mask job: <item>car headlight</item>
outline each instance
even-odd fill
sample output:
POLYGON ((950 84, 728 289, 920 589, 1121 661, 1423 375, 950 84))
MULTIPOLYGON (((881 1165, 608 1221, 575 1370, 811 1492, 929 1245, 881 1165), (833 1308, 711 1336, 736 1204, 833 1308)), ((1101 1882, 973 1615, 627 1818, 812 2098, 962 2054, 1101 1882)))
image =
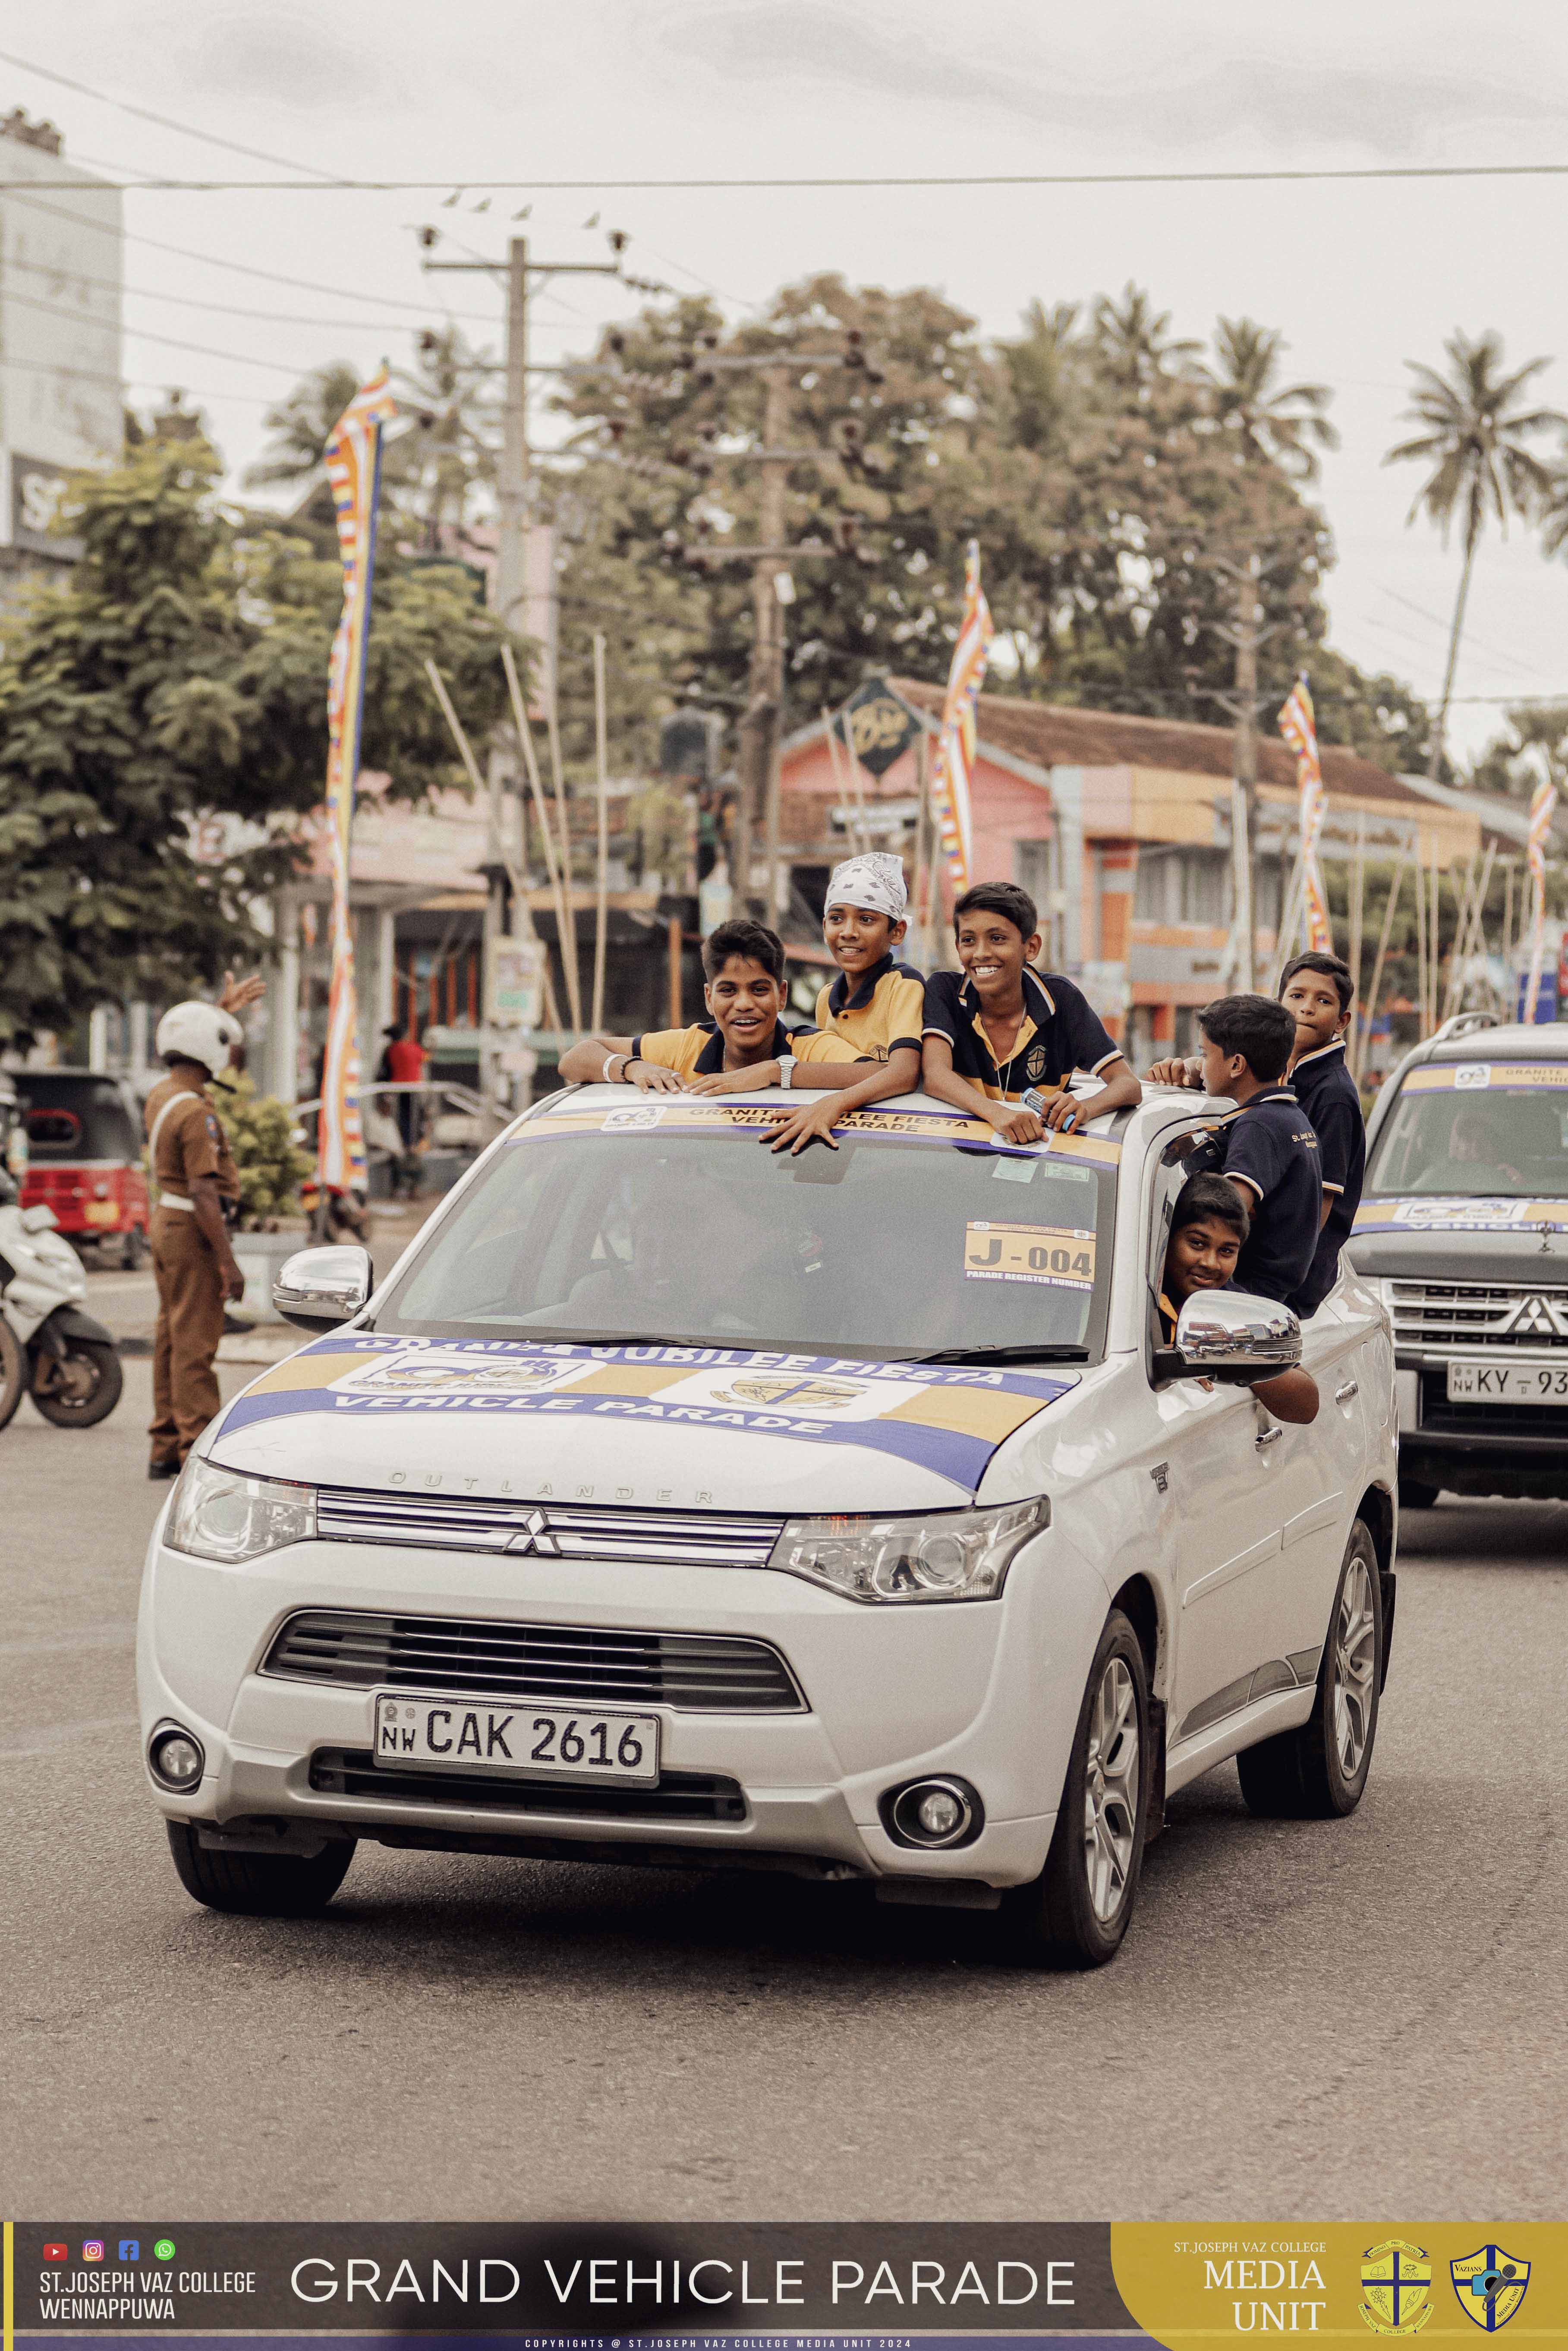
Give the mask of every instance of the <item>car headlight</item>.
POLYGON ((316 1535, 315 1490, 310 1487, 240 1476, 190 1457, 175 1489, 164 1539, 170 1547, 222 1563, 240 1563, 316 1535))
POLYGON ((872 1604, 992 1599, 999 1593, 1010 1560, 1030 1538, 1050 1524, 1050 1501, 1044 1496, 1000 1506, 885 1518, 850 1516, 789 1520, 770 1554, 769 1566, 812 1580, 849 1598, 872 1604))

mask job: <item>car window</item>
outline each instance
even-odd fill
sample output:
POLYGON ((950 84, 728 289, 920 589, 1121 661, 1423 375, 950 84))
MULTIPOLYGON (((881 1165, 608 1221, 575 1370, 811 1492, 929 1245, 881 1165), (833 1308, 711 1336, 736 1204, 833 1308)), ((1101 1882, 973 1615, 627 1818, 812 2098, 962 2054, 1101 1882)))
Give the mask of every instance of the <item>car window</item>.
POLYGON ((1377 1137, 1366 1171, 1364 1195, 1568 1198, 1568 1063, 1509 1066, 1477 1064, 1421 1065, 1408 1072, 1377 1137))
MULTIPOLYGON (((1000 1153, 985 1141, 959 1146, 866 1124, 832 1153, 819 1145, 794 1161, 760 1149, 758 1115, 696 1105, 666 1113, 666 1127, 608 1129, 600 1112, 584 1133, 564 1120, 535 1120, 499 1152, 392 1292, 375 1327, 397 1332, 582 1340, 612 1336, 889 1357, 976 1346, 1099 1349, 1109 1279, 1117 1145, 1089 1137, 1030 1155, 1000 1153)), ((964 1122, 902 1116, 896 1124, 985 1134, 964 1122)))

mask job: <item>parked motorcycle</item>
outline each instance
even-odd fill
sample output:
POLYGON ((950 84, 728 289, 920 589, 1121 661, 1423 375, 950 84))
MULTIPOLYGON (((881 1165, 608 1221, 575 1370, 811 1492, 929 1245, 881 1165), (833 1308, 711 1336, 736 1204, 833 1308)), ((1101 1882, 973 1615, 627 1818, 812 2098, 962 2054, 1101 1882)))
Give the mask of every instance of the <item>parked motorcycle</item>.
POLYGON ((25 1389, 43 1416, 57 1426, 84 1429, 106 1419, 120 1399, 123 1386, 120 1358, 109 1330, 82 1310, 89 1285, 77 1251, 57 1232, 54 1212, 43 1204, 22 1209, 16 1180, 0 1167, 0 1428, 15 1415, 25 1389))

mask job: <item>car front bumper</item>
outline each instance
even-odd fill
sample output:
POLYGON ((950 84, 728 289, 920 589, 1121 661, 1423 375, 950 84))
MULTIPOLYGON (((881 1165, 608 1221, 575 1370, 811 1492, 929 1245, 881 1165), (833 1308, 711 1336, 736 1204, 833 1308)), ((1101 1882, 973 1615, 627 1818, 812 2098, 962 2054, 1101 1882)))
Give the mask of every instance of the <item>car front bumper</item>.
POLYGON ((1045 1862, 1087 1668, 1106 1604, 1103 1586, 1052 1560, 1049 1534, 1019 1557, 997 1602, 861 1606, 783 1573, 453 1554, 371 1543, 303 1542, 241 1568, 222 1567, 166 1548, 154 1532, 144 1578, 138 1644, 143 1747, 160 1723, 176 1722, 203 1741, 206 1771, 189 1794, 148 1782, 167 1817, 198 1822, 206 1838, 263 1850, 308 1850, 317 1837, 347 1834, 391 1844, 747 1867, 903 1881, 898 1890, 1020 1884, 1045 1862), (560 1783, 497 1782, 469 1791, 424 1774, 415 1782, 371 1763, 373 1700, 370 1689, 287 1678, 259 1669, 278 1628, 298 1609, 336 1608, 566 1626, 739 1635, 769 1642, 787 1660, 808 1702, 803 1712, 716 1713, 636 1703, 662 1719, 660 1794, 670 1798, 620 1813, 613 1791, 583 1790, 580 1809, 560 1783), (970 1844, 937 1852, 902 1845, 884 1828, 879 1802, 891 1789, 928 1773, 959 1775, 980 1792, 985 1825, 970 1844), (687 1792, 716 1783, 739 1793, 706 1809, 687 1792))
MULTIPOLYGON (((1447 1356, 1427 1358, 1401 1352, 1396 1365, 1400 1474, 1406 1479, 1470 1495, 1568 1498, 1568 1408, 1543 1406, 1447 1405, 1447 1356)), ((1482 1349, 1465 1349, 1463 1361, 1480 1360, 1482 1349)), ((1503 1364, 1518 1363, 1518 1355, 1499 1353, 1503 1364)))

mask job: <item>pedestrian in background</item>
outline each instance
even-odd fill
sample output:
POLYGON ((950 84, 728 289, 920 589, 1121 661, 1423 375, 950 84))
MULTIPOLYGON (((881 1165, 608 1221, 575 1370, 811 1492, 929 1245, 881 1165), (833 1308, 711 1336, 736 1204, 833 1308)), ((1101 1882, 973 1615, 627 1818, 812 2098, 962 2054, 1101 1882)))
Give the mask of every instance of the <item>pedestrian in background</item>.
MULTIPOLYGON (((151 1221, 151 1245, 159 1301, 153 1351, 154 1417, 151 1426, 150 1479, 177 1476, 195 1439, 220 1407, 214 1364, 226 1300, 240 1300, 246 1285, 230 1245, 228 1228, 240 1198, 239 1176, 206 1088, 227 1071, 244 1036, 239 1021, 224 1007, 193 999, 172 1008, 159 1023, 154 1048, 170 1073, 151 1091, 145 1107, 149 1170, 160 1194, 151 1221)), ((225 1000, 253 1001, 248 983, 225 984, 225 1000)))

